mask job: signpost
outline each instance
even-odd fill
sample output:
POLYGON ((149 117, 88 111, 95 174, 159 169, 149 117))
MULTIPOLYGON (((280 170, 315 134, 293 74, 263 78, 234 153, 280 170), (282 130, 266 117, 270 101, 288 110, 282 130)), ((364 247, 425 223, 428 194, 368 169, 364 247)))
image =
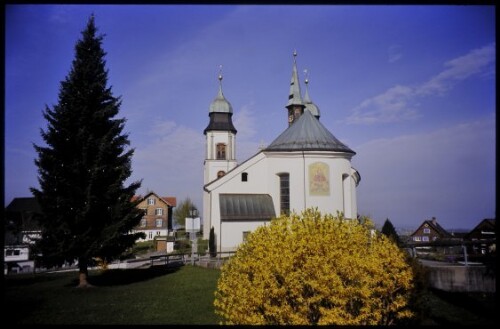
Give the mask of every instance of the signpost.
POLYGON ((195 208, 190 210, 190 216, 192 217, 186 217, 185 221, 186 225, 186 232, 188 232, 190 236, 190 239, 192 243, 191 250, 192 248, 191 255, 191 264, 194 265, 194 258, 195 250, 197 250, 197 242, 196 233, 199 232, 201 227, 200 222, 200 217, 197 217, 198 212, 195 208))

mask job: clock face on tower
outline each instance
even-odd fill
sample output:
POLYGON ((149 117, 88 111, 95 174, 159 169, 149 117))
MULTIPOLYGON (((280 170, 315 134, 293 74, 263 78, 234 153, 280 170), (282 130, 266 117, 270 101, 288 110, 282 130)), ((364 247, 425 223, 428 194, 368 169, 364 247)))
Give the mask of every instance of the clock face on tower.
POLYGON ((293 113, 291 116, 290 114, 288 120, 290 124, 292 122, 293 122, 294 117, 293 113))

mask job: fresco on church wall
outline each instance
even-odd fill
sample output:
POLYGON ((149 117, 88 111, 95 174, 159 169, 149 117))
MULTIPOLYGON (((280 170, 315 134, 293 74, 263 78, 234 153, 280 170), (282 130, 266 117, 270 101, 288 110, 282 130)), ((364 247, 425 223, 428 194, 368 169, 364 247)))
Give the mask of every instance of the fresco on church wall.
POLYGON ((329 168, 328 164, 321 162, 316 162, 309 165, 309 194, 312 196, 330 196, 329 172, 329 168))

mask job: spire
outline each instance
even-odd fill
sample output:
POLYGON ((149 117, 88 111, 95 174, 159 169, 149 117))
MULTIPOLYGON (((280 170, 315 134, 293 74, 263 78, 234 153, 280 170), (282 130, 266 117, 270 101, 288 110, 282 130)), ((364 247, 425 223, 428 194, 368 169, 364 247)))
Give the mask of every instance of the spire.
POLYGON ((222 81, 223 77, 222 72, 222 65, 219 65, 219 73, 218 77, 219 83, 219 90, 217 95, 213 102, 211 103, 209 112, 211 113, 214 112, 231 113, 233 112, 231 104, 226 100, 223 94, 222 89, 222 81))
POLYGON ((296 59, 297 53, 295 49, 293 54, 294 58, 294 61, 292 75, 290 86, 289 98, 287 106, 299 105, 303 105, 301 94, 299 81, 297 72, 296 59))
POLYGON ((305 81, 306 89, 304 99, 305 110, 307 110, 311 112, 318 120, 320 116, 320 112, 319 109, 311 100, 309 96, 308 90, 309 76, 308 71, 306 68, 304 71, 305 77, 305 81))
POLYGON ((222 72, 222 65, 219 65, 219 72, 218 76, 219 84, 219 89, 216 97, 210 105, 209 112, 210 121, 207 127, 204 131, 204 135, 209 131, 228 131, 236 134, 236 130, 233 125, 232 120, 233 110, 231 105, 228 100, 224 96, 222 90, 222 81, 223 77, 222 72))
POLYGON ((289 126, 303 114, 305 106, 302 100, 299 81, 297 71, 296 59, 297 53, 294 49, 293 57, 294 55, 294 61, 291 81, 290 86, 289 98, 286 107, 288 111, 288 122, 289 126))

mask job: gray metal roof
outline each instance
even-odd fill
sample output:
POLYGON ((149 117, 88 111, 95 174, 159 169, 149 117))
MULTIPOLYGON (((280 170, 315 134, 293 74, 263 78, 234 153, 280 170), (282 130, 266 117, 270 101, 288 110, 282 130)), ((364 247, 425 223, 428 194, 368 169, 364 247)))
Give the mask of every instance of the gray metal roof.
POLYGON ((223 221, 256 221, 269 220, 276 217, 272 197, 267 194, 220 194, 219 198, 221 219, 223 221))
POLYGON ((324 127, 318 119, 314 117, 310 111, 304 111, 304 113, 290 126, 269 145, 264 151, 300 151, 313 150, 342 152, 356 154, 356 153, 336 138, 328 129, 324 127))
POLYGON ((287 107, 293 105, 303 105, 298 77, 295 56, 296 58, 297 54, 295 51, 294 54, 294 62, 291 81, 290 84, 289 101, 288 99, 287 107))
POLYGON ((312 101, 309 96, 308 89, 308 79, 305 80, 306 88, 305 94, 304 96, 304 100, 305 110, 307 110, 311 112, 318 120, 320 116, 320 111, 318 107, 312 101))
POLYGON ((219 81, 220 81, 218 94, 217 95, 210 105, 210 109, 209 111, 210 113, 214 112, 225 113, 233 113, 232 107, 231 105, 225 98, 222 91, 222 85, 221 81, 223 76, 219 76, 219 81))

